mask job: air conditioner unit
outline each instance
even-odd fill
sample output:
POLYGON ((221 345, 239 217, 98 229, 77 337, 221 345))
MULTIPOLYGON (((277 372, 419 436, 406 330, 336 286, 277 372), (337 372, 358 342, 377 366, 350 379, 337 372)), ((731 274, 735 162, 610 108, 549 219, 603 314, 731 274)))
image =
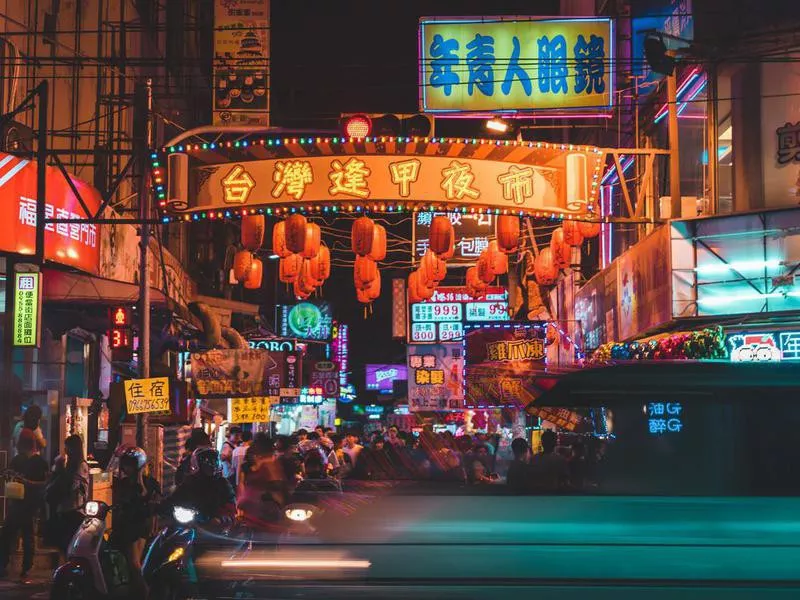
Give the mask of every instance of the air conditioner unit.
MULTIPOLYGON (((681 196, 681 211, 680 218, 694 218, 700 216, 708 215, 708 209, 709 203, 707 198, 699 198, 695 196, 681 196)), ((659 198, 659 218, 662 220, 669 220, 671 217, 671 197, 667 196, 663 196, 659 198)))

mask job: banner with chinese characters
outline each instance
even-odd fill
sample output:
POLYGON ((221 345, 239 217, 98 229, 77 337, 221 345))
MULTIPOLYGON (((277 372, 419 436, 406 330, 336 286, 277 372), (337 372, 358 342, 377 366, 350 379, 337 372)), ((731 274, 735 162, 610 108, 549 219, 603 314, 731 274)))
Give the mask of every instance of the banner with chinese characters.
POLYGON ((295 353, 281 352, 274 352, 258 349, 224 349, 191 354, 192 383, 196 397, 209 398, 219 397, 223 398, 261 396, 280 396, 282 389, 299 387, 300 362, 295 353))
MULTIPOLYGON (((387 142, 379 147, 371 142, 361 145, 320 141, 315 148, 321 155, 307 155, 308 147, 289 140, 278 151, 295 151, 297 155, 279 159, 256 160, 200 166, 194 171, 197 193, 188 211, 239 209, 262 206, 320 202, 337 202, 354 207, 362 203, 395 201, 458 207, 492 207, 522 211, 536 211, 584 213, 594 197, 597 188, 590 185, 601 163, 604 154, 592 148, 533 144, 490 149, 486 144, 468 141, 437 144, 411 141, 387 142), (487 150, 498 155, 497 159, 487 160, 487 150)), ((460 246, 469 255, 475 251, 468 241, 460 246)))
POLYGON ((41 339, 41 306, 42 296, 41 273, 37 272, 18 272, 14 273, 13 335, 13 345, 19 347, 38 347, 41 339))
POLYGON ((325 360, 318 360, 313 363, 311 371, 310 382, 310 387, 321 390, 321 397, 329 399, 338 399, 340 390, 339 371, 337 365, 333 361, 325 360))
POLYGON ((275 397, 251 397, 247 398, 231 398, 229 408, 229 423, 264 423, 270 421, 270 409, 273 404, 277 404, 279 398, 275 397))
POLYGON ((583 422, 583 417, 579 414, 567 408, 545 407, 539 407, 532 405, 527 408, 528 413, 543 420, 554 424, 558 427, 570 431, 575 431, 583 422))
POLYGON ((169 377, 159 377, 144 379, 132 379, 124 382, 127 414, 152 413, 162 413, 170 411, 169 377))
POLYGON ((479 407, 512 405, 524 408, 541 394, 535 383, 536 374, 542 370, 545 357, 545 335, 543 327, 519 324, 481 327, 467 330, 465 337, 466 360, 466 406, 479 407))
MULTIPOLYGON (((37 162, 0 152, 0 204, 5 208, 4 217, 0 223, 0 251, 31 255, 35 253, 37 213, 37 162)), ((87 222, 77 223, 45 223, 45 259, 95 274, 99 272, 100 242, 99 225, 87 222)), ((45 219, 86 219, 87 216, 78 199, 61 172, 56 167, 48 167, 46 174, 45 219)), ((75 177, 71 177, 72 183, 93 216, 101 205, 101 196, 98 190, 75 177)))
POLYGON ((614 83, 613 20, 606 18, 553 19, 531 17, 487 17, 464 19, 425 17, 420 20, 419 42, 420 70, 420 109, 427 112, 560 111, 574 109, 601 111, 608 110, 614 103, 614 83))
POLYGON ((464 401, 463 390, 463 351, 462 344, 449 343, 451 344, 425 345, 408 344, 407 348, 408 366, 408 403, 410 411, 423 411, 454 410, 463 408, 464 401))
POLYGON ((214 48, 213 71, 214 80, 213 121, 215 125, 269 125, 269 25, 270 21, 269 0, 214 0, 214 48))
POLYGON ((469 296, 465 287, 451 286, 442 286, 435 290, 430 300, 410 305, 410 326, 409 341, 417 343, 437 343, 462 341, 465 324, 469 323, 503 321, 508 321, 508 293, 505 287, 497 286, 488 287, 483 298, 475 299, 469 296))
POLYGON ((429 212, 417 212, 413 221, 413 261, 419 261, 429 248, 430 227, 433 216, 442 215, 449 217, 454 229, 455 238, 453 258, 447 260, 448 268, 461 266, 466 267, 474 265, 483 250, 487 248, 491 239, 495 237, 496 216, 488 214, 465 214, 458 212, 439 213, 429 212))

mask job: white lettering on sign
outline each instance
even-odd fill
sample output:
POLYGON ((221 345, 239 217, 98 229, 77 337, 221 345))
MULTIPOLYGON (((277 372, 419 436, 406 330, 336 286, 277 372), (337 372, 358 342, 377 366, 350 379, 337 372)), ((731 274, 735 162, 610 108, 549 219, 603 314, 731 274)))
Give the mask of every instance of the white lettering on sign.
POLYGON ((397 369, 391 368, 393 369, 379 370, 375 370, 375 377, 377 384, 385 380, 395 378, 399 373, 397 369))

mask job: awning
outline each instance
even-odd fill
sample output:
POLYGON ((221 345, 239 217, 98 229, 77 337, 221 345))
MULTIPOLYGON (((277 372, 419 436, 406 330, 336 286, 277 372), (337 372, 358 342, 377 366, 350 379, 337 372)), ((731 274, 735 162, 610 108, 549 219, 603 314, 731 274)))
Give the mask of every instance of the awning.
POLYGON ((720 362, 658 361, 643 361, 630 364, 619 364, 611 366, 588 368, 563 375, 551 390, 545 392, 531 403, 537 406, 567 407, 596 405, 607 401, 640 403, 645 399, 668 396, 694 397, 710 399, 749 395, 757 403, 760 394, 768 393, 794 402, 800 390, 800 364, 752 364, 720 362))
MULTIPOLYGON (((47 302, 73 302, 110 304, 119 303, 136 303, 139 299, 140 293, 138 285, 77 273, 48 269, 44 269, 43 274, 43 299, 47 302)), ((162 291, 151 288, 151 303, 163 305, 167 304, 167 299, 162 291)))

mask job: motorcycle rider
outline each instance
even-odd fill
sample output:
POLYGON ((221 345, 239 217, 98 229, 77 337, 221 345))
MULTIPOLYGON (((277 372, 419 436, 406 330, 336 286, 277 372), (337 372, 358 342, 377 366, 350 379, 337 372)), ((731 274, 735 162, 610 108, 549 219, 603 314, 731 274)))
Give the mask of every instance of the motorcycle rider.
POLYGON ((192 454, 189 473, 165 503, 166 507, 171 508, 177 506, 195 509, 201 520, 216 522, 222 524, 231 523, 236 514, 236 496, 233 488, 228 480, 223 476, 219 453, 212 448, 203 447, 195 450, 192 454))
POLYGON ((128 564, 133 591, 136 597, 147 597, 147 587, 141 573, 141 563, 145 544, 151 533, 153 509, 160 495, 158 483, 143 472, 147 459, 146 453, 138 447, 122 448, 118 456, 118 471, 113 481, 112 488, 114 511, 114 527, 112 533, 112 543, 124 554, 128 564))

